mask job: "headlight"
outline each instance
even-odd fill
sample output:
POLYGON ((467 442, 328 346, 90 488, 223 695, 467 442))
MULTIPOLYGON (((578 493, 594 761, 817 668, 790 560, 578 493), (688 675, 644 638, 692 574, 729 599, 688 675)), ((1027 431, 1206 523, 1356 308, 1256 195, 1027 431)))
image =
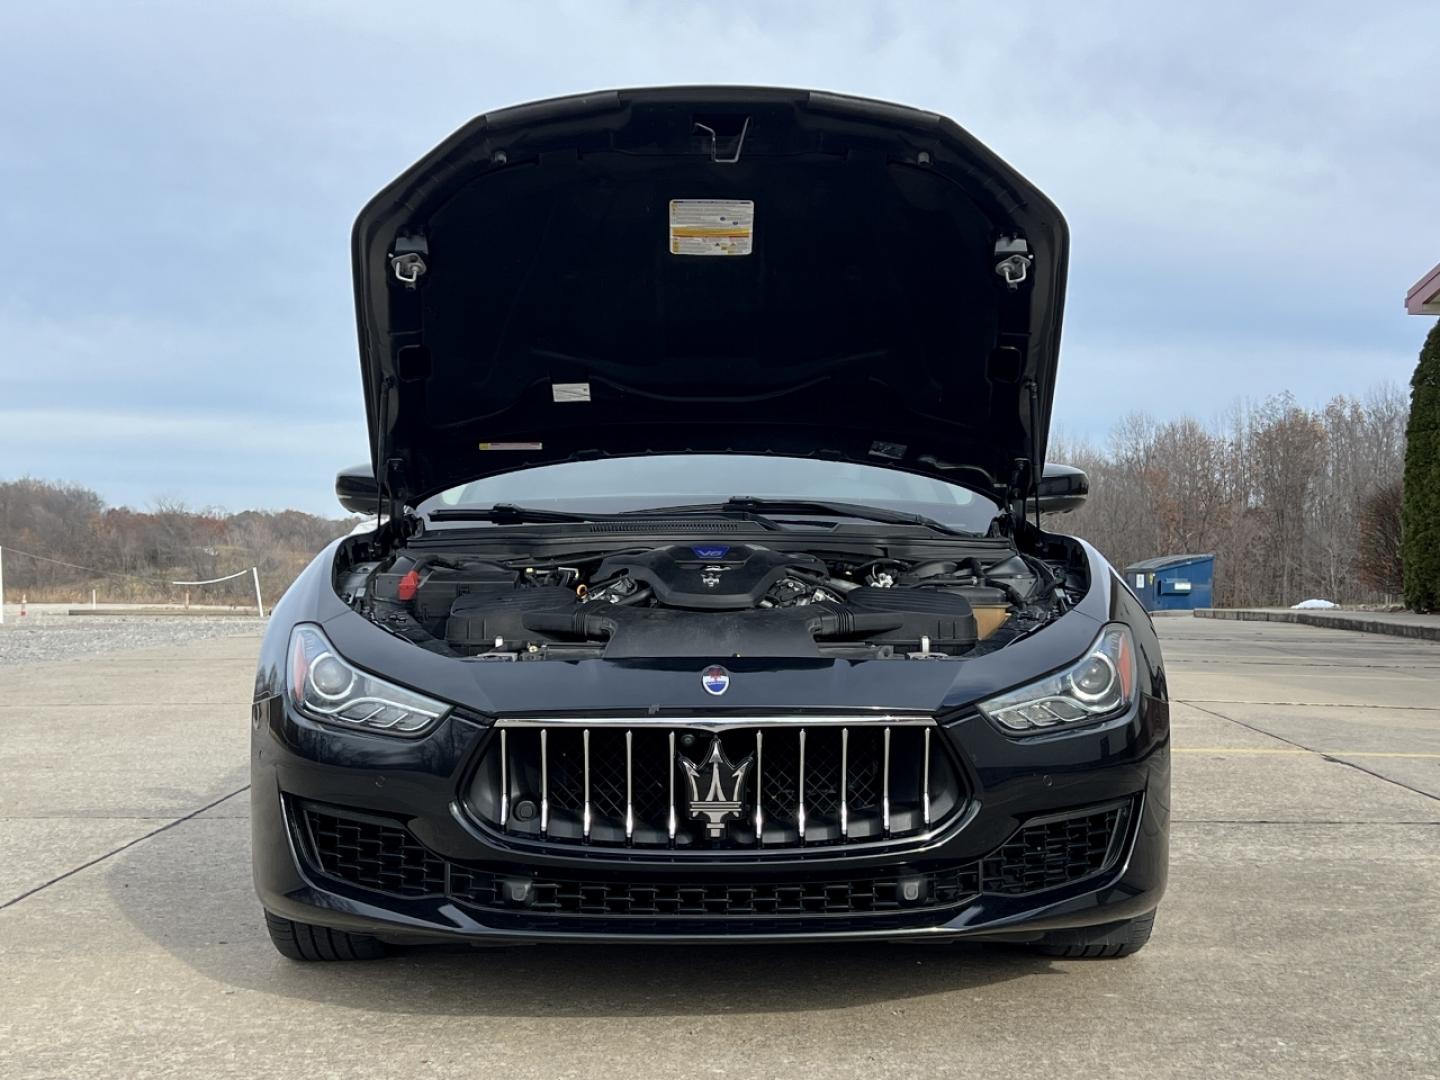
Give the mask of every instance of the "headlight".
POLYGON ((978 708, 1008 733, 1032 734, 1101 720, 1123 713, 1133 703, 1137 676, 1134 644, 1129 628, 1122 624, 1107 624, 1085 656, 1068 668, 1038 681, 982 702, 978 708))
POLYGON ((313 719, 362 730, 413 735, 432 727, 448 712, 448 706, 360 671, 340 657, 318 627, 301 624, 292 631, 289 650, 290 666, 289 691, 292 704, 301 713, 313 719))

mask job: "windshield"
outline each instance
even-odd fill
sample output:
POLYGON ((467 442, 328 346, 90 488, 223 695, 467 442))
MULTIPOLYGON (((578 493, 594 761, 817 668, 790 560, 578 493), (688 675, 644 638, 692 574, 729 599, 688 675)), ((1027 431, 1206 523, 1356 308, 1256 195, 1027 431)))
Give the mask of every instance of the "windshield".
POLYGON ((503 502, 538 508, 615 513, 697 503, 710 503, 743 496, 857 503, 922 514, 964 531, 984 533, 999 510, 995 503, 963 487, 893 469, 838 462, 753 455, 661 455, 548 465, 495 476, 452 488, 420 504, 422 514, 444 507, 487 507, 503 502))

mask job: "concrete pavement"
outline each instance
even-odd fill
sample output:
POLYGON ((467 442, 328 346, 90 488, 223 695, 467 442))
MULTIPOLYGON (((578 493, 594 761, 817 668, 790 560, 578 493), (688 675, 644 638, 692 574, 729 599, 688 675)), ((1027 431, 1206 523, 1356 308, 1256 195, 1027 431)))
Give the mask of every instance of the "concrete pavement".
POLYGON ((0 668, 0 1077, 37 1077, 758 1077, 1004 1076, 1009 1077, 1440 1077, 1440 644, 1285 625, 1161 620, 1174 696, 1175 772, 1172 881, 1151 946, 1135 958, 1105 963, 1054 961, 1002 949, 877 946, 749 949, 621 948, 416 951, 370 965, 294 965, 271 951, 249 883, 245 737, 255 641, 245 636, 73 661, 0 668))

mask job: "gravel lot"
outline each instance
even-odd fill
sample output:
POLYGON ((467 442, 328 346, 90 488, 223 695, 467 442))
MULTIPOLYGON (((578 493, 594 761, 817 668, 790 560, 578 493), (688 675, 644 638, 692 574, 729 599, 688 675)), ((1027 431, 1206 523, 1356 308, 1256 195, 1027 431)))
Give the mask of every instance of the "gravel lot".
POLYGON ((78 658, 121 651, 176 645, 211 638, 258 635, 263 624, 258 618, 239 616, 208 617, 193 615, 161 616, 68 616, 68 605, 31 605, 27 615, 20 618, 18 606, 6 604, 5 622, 0 627, 0 665, 78 658))

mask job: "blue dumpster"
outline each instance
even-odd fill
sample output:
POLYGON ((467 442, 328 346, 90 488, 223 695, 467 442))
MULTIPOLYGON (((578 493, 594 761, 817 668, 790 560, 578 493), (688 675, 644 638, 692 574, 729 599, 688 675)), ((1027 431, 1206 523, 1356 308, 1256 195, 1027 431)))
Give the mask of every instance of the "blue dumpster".
POLYGON ((1124 574, 1127 583, 1141 600, 1147 611, 1186 610, 1212 606, 1214 553, 1162 556, 1138 562, 1126 568, 1124 574))

